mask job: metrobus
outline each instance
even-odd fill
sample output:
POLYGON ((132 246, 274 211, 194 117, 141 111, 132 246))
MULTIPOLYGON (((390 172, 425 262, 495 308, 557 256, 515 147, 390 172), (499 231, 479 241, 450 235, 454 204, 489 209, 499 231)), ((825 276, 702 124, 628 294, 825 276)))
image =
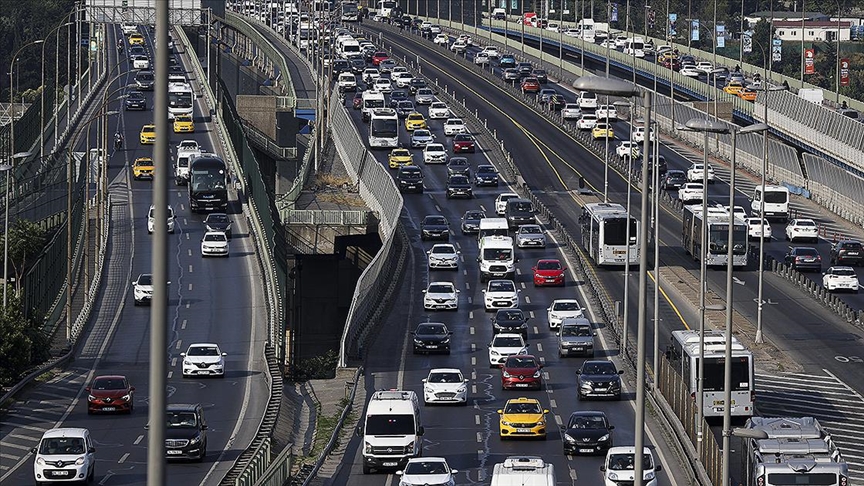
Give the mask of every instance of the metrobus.
POLYGON ((581 237, 582 245, 597 265, 625 265, 629 254, 629 264, 638 264, 639 254, 639 224, 635 217, 630 216, 622 205, 614 203, 601 203, 586 203, 583 207, 579 220, 581 229, 581 237))
MULTIPOLYGON (((727 266, 728 246, 729 213, 723 208, 717 207, 708 207, 708 216, 704 220, 707 225, 707 231, 709 244, 704 256, 707 266, 727 266)), ((704 235, 702 205, 689 205, 684 207, 682 235, 682 246, 698 262, 703 253, 702 240, 704 235)), ((748 263, 748 232, 746 223, 740 218, 736 217, 734 221, 733 232, 733 267, 746 267, 748 263)))
POLYGON ((169 119, 173 120, 175 115, 193 115, 193 103, 194 95, 191 85, 187 83, 170 83, 168 89, 168 98, 169 102, 168 109, 169 119))
POLYGON ((385 18, 389 18, 393 9, 397 8, 397 2, 390 0, 378 0, 376 6, 377 4, 377 14, 385 18))
MULTIPOLYGON (((724 411, 725 357, 726 337, 724 332, 705 329, 704 346, 701 352, 704 360, 703 369, 703 396, 702 401, 704 417, 721 417, 724 411)), ((736 417, 752 417, 754 413, 754 361, 752 352, 743 346, 735 337, 731 336, 732 359, 731 368, 731 416, 736 417)), ((700 348, 700 330, 678 330, 672 332, 671 343, 666 352, 666 356, 672 368, 682 377, 692 396, 697 398, 698 388, 700 348)))
POLYGON ((228 201, 228 171, 225 162, 220 158, 212 154, 209 154, 192 159, 189 174, 189 181, 188 185, 190 205, 192 212, 211 211, 226 212, 228 201))
POLYGON ((757 185, 754 190, 754 196, 751 203, 751 211, 754 216, 761 216, 766 219, 772 220, 785 221, 788 219, 789 209, 789 190, 786 186, 768 185, 765 186, 764 197, 764 202, 762 195, 762 185, 757 185), (763 212, 763 203, 764 205, 764 215, 763 212))
POLYGON ((370 121, 369 145, 373 148, 394 148, 399 145, 398 134, 399 120, 395 109, 389 108, 377 108, 372 111, 370 121))

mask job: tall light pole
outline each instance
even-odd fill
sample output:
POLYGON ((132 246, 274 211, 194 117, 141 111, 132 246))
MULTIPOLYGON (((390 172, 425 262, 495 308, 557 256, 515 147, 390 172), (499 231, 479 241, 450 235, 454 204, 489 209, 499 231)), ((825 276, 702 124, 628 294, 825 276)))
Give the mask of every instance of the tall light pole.
MULTIPOLYGON (((8 74, 9 72, 9 97, 11 117, 10 118, 10 135, 8 153, 10 156, 16 153, 15 140, 15 113, 14 90, 15 85, 13 76, 15 71, 14 66, 19 54, 26 48, 35 45, 44 43, 44 39, 38 39, 26 43, 17 49, 11 59, 8 74)), ((23 99, 22 101, 22 108, 23 106, 23 99)))
MULTIPOLYGON (((40 159, 44 159, 44 143, 45 109, 44 96, 45 98, 45 47, 47 39, 61 28, 72 24, 72 22, 67 22, 59 24, 50 31, 41 44, 41 80, 40 84, 42 92, 40 98, 40 127, 44 127, 40 132, 40 159)), ((53 88, 56 91, 56 84, 53 88)), ((57 59, 55 59, 55 64, 57 63, 57 59)), ((53 95, 56 96, 56 92, 53 95)))
POLYGON ((8 245, 9 223, 9 211, 10 201, 9 196, 10 180, 14 175, 15 159, 23 159, 29 157, 31 154, 27 152, 13 154, 10 158, 10 168, 4 170, 6 174, 4 206, 4 253, 3 276, 3 308, 5 311, 7 304, 8 280, 8 245))

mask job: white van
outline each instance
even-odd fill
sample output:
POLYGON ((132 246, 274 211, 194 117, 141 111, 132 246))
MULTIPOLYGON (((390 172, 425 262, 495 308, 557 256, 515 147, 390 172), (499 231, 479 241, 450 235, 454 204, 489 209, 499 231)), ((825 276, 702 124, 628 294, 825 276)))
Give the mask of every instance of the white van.
POLYGON ((384 93, 376 90, 368 90, 363 92, 362 97, 362 120, 365 122, 369 121, 373 110, 376 109, 385 107, 385 98, 384 93))
POLYGON ((481 283, 494 279, 508 279, 515 280, 515 264, 517 260, 515 256, 515 249, 513 237, 496 235, 494 236, 487 236, 480 239, 479 254, 477 258, 479 265, 481 283))
POLYGON ((643 37, 631 37, 626 40, 624 48, 623 53, 627 55, 631 55, 637 58, 645 58, 645 42, 643 37))
POLYGON ((358 427, 358 434, 362 434, 364 446, 363 451, 363 473, 368 474, 375 470, 402 470, 410 458, 422 456, 422 438, 424 431, 421 421, 420 408, 418 398, 414 391, 397 390, 375 391, 368 404, 362 425, 358 427))
MULTIPOLYGON (((600 469, 604 474, 604 486, 617 486, 624 483, 630 484, 634 484, 635 458, 635 447, 631 446, 613 447, 609 449, 603 464, 600 469)), ((643 486, 657 486, 656 472, 661 471, 661 465, 656 462, 651 451, 648 447, 644 447, 643 451, 643 486)))
POLYGON ((35 454, 34 469, 34 477, 37 484, 52 482, 62 482, 66 483, 77 481, 88 484, 92 482, 95 476, 95 448, 88 429, 82 428, 58 428, 45 431, 38 445, 30 451, 35 454))
POLYGON ((770 220, 787 221, 789 212, 789 192, 788 188, 784 186, 770 185, 765 185, 764 210, 764 214, 760 214, 762 209, 762 185, 757 185, 754 190, 754 196, 751 203, 751 213, 755 216, 761 216, 766 219, 770 220))
POLYGON ((598 103, 596 94, 592 92, 587 91, 583 91, 579 93, 578 102, 580 109, 592 109, 597 108, 598 103))
POLYGON ((543 459, 537 456, 511 456, 506 458, 503 463, 494 464, 491 486, 556 486, 556 479, 553 464, 544 462, 543 459))
POLYGON ((508 236, 509 232, 508 223, 506 218, 482 218, 479 223, 478 242, 483 238, 489 236, 508 236))

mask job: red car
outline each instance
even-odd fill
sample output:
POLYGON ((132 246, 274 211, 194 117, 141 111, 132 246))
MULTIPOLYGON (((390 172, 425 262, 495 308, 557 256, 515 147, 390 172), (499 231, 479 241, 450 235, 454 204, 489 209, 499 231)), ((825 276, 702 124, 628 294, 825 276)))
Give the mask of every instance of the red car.
POLYGON ((532 269, 534 286, 565 286, 565 275, 566 267, 563 267, 561 263, 558 259, 540 259, 532 269))
POLYGON ((662 66, 668 69, 671 69, 675 71, 679 71, 681 67, 680 62, 678 59, 673 58, 671 59, 667 59, 662 62, 662 66))
POLYGON ((468 152, 475 153, 475 141, 472 135, 462 133, 464 134, 456 134, 453 139, 453 152, 455 153, 468 152))
POLYGON ((522 80, 520 87, 523 93, 529 93, 527 92, 537 93, 541 89, 539 80, 535 77, 527 77, 522 80))
POLYGON ((540 363, 538 359, 531 355, 517 355, 508 357, 502 366, 502 389, 516 389, 533 388, 540 389, 542 384, 541 371, 543 367, 540 363))
POLYGON ((362 92, 358 92, 354 94, 353 101, 352 100, 353 109, 358 110, 362 108, 362 92))
POLYGON ((91 385, 84 389, 88 392, 87 407, 88 414, 99 413, 111 413, 122 412, 131 413, 134 407, 133 400, 134 387, 130 386, 125 376, 119 375, 105 375, 96 377, 93 381, 91 385))
POLYGON ((382 61, 386 59, 389 59, 389 54, 386 52, 382 51, 378 51, 373 54, 372 59, 372 64, 377 67, 380 63, 382 61))

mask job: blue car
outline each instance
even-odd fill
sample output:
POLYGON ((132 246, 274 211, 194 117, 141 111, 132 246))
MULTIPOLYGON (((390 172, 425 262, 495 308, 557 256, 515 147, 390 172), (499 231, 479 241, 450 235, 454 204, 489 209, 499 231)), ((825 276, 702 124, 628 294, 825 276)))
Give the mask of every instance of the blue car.
POLYGON ((501 56, 499 62, 499 66, 501 69, 512 68, 516 68, 516 60, 514 56, 509 54, 505 54, 501 56))

